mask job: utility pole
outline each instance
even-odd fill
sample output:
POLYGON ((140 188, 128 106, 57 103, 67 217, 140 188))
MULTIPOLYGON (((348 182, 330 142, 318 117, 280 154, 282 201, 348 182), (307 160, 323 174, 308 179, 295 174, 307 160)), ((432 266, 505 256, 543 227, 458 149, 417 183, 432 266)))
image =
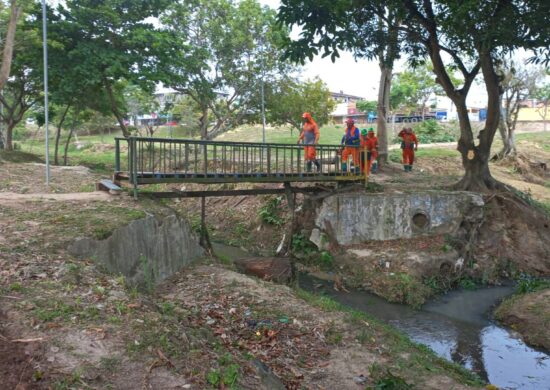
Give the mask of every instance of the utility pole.
POLYGON ((45 121, 45 149, 46 171, 46 184, 49 185, 50 183, 50 176, 49 153, 49 128, 48 105, 48 65, 47 42, 46 4, 45 0, 42 0, 43 26, 43 52, 44 74, 44 99, 45 121))
POLYGON ((260 45, 261 51, 261 101, 262 123, 262 143, 266 143, 266 138, 265 129, 266 125, 265 112, 265 105, 264 82, 264 39, 265 33, 263 33, 261 37, 261 47, 260 45))

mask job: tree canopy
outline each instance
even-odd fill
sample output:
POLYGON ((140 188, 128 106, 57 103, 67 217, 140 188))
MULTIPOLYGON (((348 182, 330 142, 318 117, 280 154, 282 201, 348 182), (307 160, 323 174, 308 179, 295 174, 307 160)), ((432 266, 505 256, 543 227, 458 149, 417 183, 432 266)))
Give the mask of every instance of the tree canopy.
POLYGON ((268 94, 266 102, 267 112, 267 119, 269 123, 277 125, 283 125, 288 124, 300 132, 302 125, 302 113, 309 112, 313 117, 319 126, 327 123, 334 108, 335 103, 326 84, 318 78, 301 82, 291 78, 284 78, 279 82, 271 86, 272 90, 268 94))
MULTIPOLYGON (((336 60, 338 51, 355 42, 355 38, 348 38, 351 33, 343 33, 340 23, 344 20, 354 20, 354 15, 358 12, 374 15, 396 27, 401 48, 413 66, 429 58, 432 62, 437 82, 457 107, 461 130, 458 147, 462 155, 465 175, 457 188, 485 191, 496 187, 498 183, 491 176, 488 164, 490 150, 499 120, 500 110, 499 104, 500 82, 495 70, 495 58, 520 48, 533 51, 543 61, 550 59, 550 36, 546 17, 550 10, 550 3, 546 1, 513 1, 491 0, 482 2, 470 0, 437 1, 413 0, 388 0, 381 6, 379 2, 368 0, 339 0, 314 4, 316 9, 308 9, 304 2, 297 0, 282 0, 279 18, 286 26, 300 26, 303 30, 297 40, 287 42, 289 57, 297 59, 297 55, 311 57, 320 51, 336 60), (466 99, 475 78, 481 71, 488 95, 488 107, 486 123, 476 142, 468 116, 466 99), (449 67, 460 73, 463 81, 460 86, 454 84, 448 71, 449 67), (395 19, 389 21, 387 13, 388 8, 395 12, 395 19)), ((366 34, 363 44, 374 52, 387 37, 374 34, 366 34)))
POLYGON ((170 77, 166 80, 167 85, 188 96, 196 102, 201 113, 200 121, 201 137, 210 139, 241 122, 249 114, 260 109, 260 87, 262 82, 267 85, 276 81, 283 74, 293 72, 288 64, 280 60, 282 53, 279 47, 281 41, 288 31, 276 23, 275 11, 262 6, 255 0, 245 0, 238 2, 231 0, 203 0, 199 1, 175 1, 162 21, 177 38, 182 49, 172 60, 170 77))

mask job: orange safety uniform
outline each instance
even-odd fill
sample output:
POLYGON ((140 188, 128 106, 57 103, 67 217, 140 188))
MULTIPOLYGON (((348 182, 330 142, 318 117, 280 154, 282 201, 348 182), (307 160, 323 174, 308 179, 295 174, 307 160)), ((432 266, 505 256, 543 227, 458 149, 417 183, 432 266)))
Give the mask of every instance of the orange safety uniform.
POLYGON ((403 164, 406 171, 411 171, 414 162, 415 156, 415 150, 418 146, 418 141, 416 135, 412 131, 412 129, 402 129, 398 135, 402 140, 401 145, 403 160, 403 164))
MULTIPOLYGON (((359 153, 360 139, 360 130, 351 123, 351 127, 347 126, 346 128, 346 132, 342 139, 341 143, 345 145, 342 154, 342 163, 346 165, 350 155, 353 161, 354 166, 358 168, 360 167, 360 157, 359 153)), ((347 171, 347 165, 345 170, 343 171, 347 171)))
MULTIPOLYGON (((366 159, 367 169, 367 173, 370 173, 372 164, 377 159, 378 155, 378 138, 374 134, 374 132, 369 132, 367 136, 361 136, 361 149, 363 152, 366 148, 367 154, 366 159)), ((362 164, 362 172, 365 169, 364 164, 362 164)))
POLYGON ((302 131, 299 137, 298 142, 302 141, 304 145, 304 155, 306 161, 316 161, 316 149, 315 145, 318 143, 320 136, 320 132, 318 126, 309 113, 304 113, 303 118, 304 116, 305 122, 302 131))

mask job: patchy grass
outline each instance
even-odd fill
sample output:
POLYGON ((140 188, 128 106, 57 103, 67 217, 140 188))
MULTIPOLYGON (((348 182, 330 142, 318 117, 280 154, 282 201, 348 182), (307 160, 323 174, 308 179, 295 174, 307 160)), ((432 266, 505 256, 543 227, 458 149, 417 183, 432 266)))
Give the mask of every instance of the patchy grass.
POLYGON ((17 150, 12 151, 0 150, 0 163, 2 160, 5 161, 15 163, 42 163, 44 162, 41 158, 34 154, 21 151, 17 150))

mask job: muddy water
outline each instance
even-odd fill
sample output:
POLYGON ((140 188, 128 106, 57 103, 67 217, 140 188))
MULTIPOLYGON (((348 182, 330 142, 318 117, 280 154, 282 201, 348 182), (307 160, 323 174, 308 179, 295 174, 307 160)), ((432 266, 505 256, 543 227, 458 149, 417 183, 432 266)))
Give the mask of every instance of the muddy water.
MULTIPOLYGON (((437 354, 476 372, 487 381, 503 389, 524 389, 541 390, 550 389, 550 354, 530 348, 514 333, 489 320, 492 308, 514 291, 512 286, 484 288, 473 291, 454 291, 427 304, 420 310, 414 310, 407 306, 389 303, 380 297, 362 291, 338 292, 332 288, 332 283, 318 279, 306 274, 299 274, 298 278, 300 287, 311 292, 328 295, 337 301, 357 310, 363 311, 395 327, 417 342, 428 346, 437 354)), ((218 244, 214 244, 215 251, 233 259, 251 257, 248 253, 236 248, 218 244)))
POLYGON ((303 274, 299 276, 299 287, 309 291, 328 295, 339 302, 357 310, 363 311, 395 327, 417 342, 428 346, 440 356, 458 363, 475 372, 490 383, 504 389, 530 389, 537 390, 550 389, 550 354, 528 347, 517 335, 489 320, 491 308, 513 292, 513 286, 484 288, 473 291, 455 291, 427 304, 420 310, 415 310, 403 305, 389 303, 383 299, 363 291, 354 291, 347 293, 334 291, 331 283, 303 274))

